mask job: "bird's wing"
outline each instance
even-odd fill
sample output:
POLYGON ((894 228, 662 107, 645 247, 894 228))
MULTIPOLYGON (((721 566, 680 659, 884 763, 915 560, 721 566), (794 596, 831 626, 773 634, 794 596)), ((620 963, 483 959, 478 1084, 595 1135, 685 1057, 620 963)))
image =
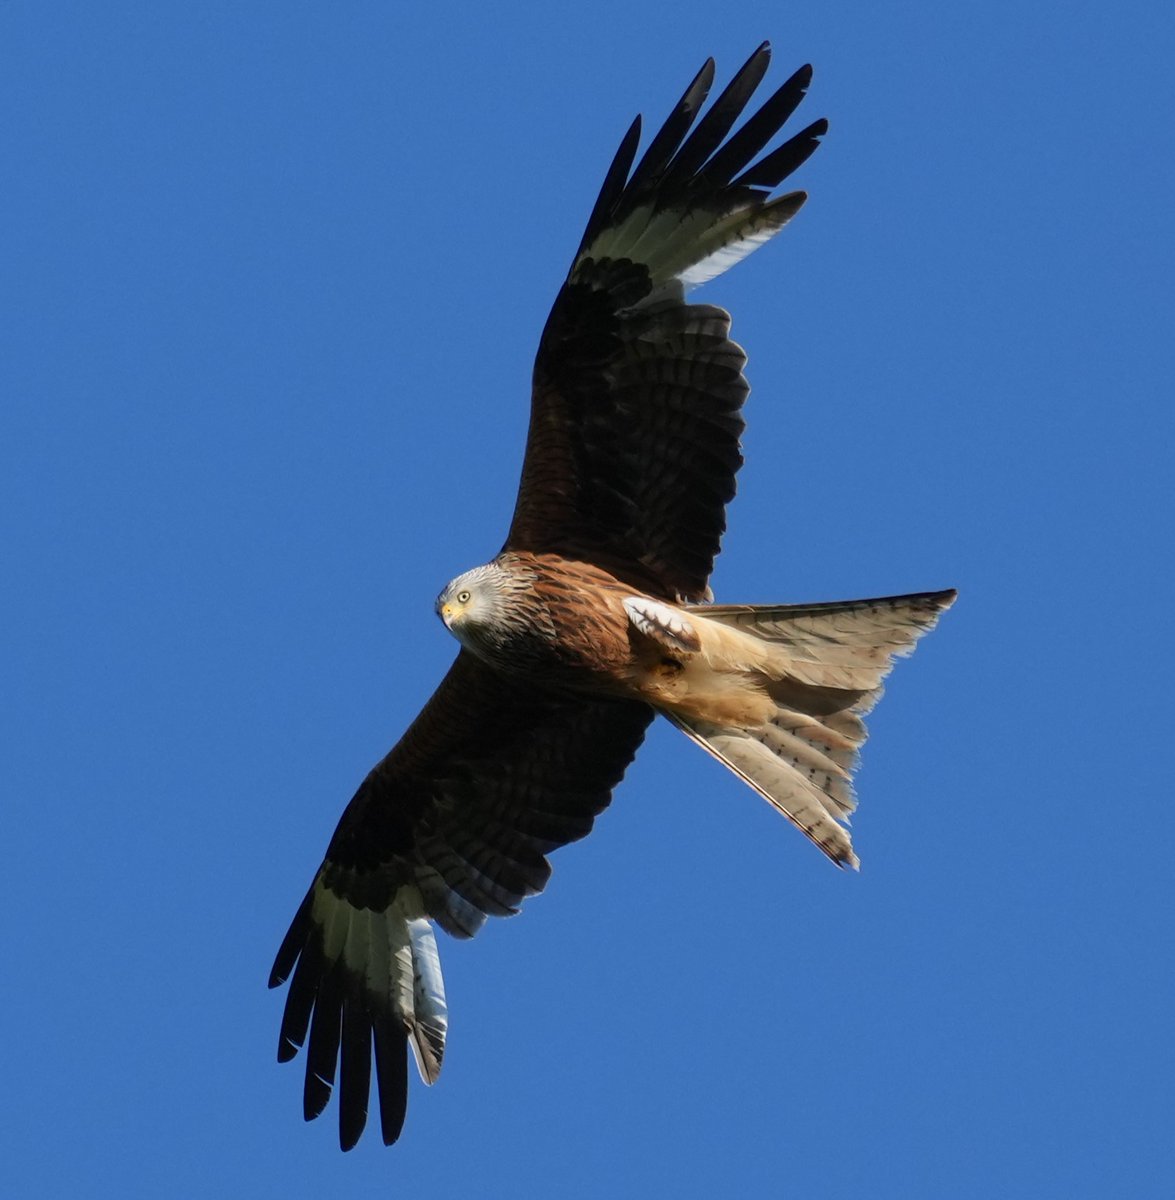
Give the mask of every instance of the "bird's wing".
POLYGON ((506 549, 554 552, 595 561, 642 588, 676 600, 704 600, 741 459, 742 404, 747 394, 742 349, 729 339, 730 315, 717 307, 684 303, 685 290, 722 272, 777 233, 807 198, 799 191, 772 199, 769 192, 811 155, 828 124, 817 120, 751 165, 799 104, 811 79, 810 66, 795 72, 734 135, 728 136, 766 71, 770 54, 766 43, 757 50, 699 121, 698 116, 715 76, 709 59, 633 170, 641 119, 630 127, 607 174, 572 267, 549 316, 535 362, 530 426, 520 488, 506 549))
POLYGON ((384 1141, 395 1141, 403 1121, 407 1086, 407 1045, 412 1044, 423 1077, 432 1083, 440 1069, 446 1021, 439 969, 428 917, 456 936, 471 937, 490 915, 511 915, 526 896, 542 891, 551 871, 546 854, 587 834, 629 765, 654 714, 645 704, 547 695, 505 680, 463 650, 443 682, 395 748, 371 771, 348 806, 328 847, 327 855, 280 948, 269 980, 272 988, 293 974, 282 1023, 278 1059, 291 1059, 308 1035, 304 1108, 308 1120, 326 1107, 340 1059, 340 1140, 345 1149, 356 1143, 366 1121, 373 1041, 384 1141))

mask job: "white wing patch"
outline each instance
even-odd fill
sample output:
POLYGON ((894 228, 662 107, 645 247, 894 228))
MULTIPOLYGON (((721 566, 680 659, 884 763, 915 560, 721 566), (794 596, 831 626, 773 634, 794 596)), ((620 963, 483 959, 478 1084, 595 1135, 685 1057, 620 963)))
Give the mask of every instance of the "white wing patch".
POLYGON ((700 640, 695 629, 682 611, 647 597, 625 597, 623 605, 633 626, 641 633, 675 651, 695 654, 700 648, 700 640))
POLYGON ((675 207, 659 210, 650 203, 639 205, 617 226, 602 230, 578 260, 629 259, 647 266, 654 298, 672 281, 679 281, 687 290, 720 275, 776 235, 804 203, 807 194, 793 191, 766 204, 747 202, 722 216, 704 205, 694 208, 675 207))
POLYGON ((355 907, 329 889, 319 877, 314 886, 313 919, 323 930, 323 955, 330 962, 341 958, 350 974, 363 982, 375 1006, 389 1001, 411 1044, 421 1076, 426 1083, 434 1083, 440 1071, 447 1029, 447 1007, 435 937, 428 921, 421 916, 421 899, 414 889, 403 888, 384 911, 355 907))

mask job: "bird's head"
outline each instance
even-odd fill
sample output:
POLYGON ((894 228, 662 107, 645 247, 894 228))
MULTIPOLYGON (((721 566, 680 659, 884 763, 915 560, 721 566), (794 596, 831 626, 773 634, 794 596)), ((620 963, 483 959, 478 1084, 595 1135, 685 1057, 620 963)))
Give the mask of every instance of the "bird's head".
POLYGON ((502 589, 499 578, 500 570, 490 563, 463 573, 448 583, 437 598, 435 609, 447 628, 461 641, 465 641, 463 634, 468 634, 477 627, 493 623, 499 612, 502 589))

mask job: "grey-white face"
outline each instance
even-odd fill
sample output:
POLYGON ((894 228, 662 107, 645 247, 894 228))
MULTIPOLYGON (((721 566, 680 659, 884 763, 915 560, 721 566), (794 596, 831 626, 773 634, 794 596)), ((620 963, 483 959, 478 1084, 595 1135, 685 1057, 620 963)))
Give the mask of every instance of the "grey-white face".
POLYGON ((460 575, 447 584, 436 600, 435 610, 450 632, 464 644, 477 627, 492 624, 500 614, 501 600, 500 572, 490 565, 475 568, 460 575))

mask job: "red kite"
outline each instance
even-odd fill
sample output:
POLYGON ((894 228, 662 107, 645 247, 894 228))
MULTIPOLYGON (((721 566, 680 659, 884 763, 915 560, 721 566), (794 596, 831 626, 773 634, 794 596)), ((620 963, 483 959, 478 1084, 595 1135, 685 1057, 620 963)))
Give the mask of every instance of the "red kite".
POLYGON ((366 1124, 373 1052, 384 1143, 399 1137, 406 1109, 408 1046, 428 1084, 439 1076, 448 1023, 433 923, 457 937, 473 936, 489 915, 509 915, 548 882, 550 851, 589 834, 658 712, 743 779, 839 865, 857 865, 844 821, 855 807, 851 778, 868 713, 896 656, 906 654, 955 597, 953 590, 824 605, 713 605, 708 584, 740 465, 745 355, 729 337, 730 317, 718 307, 686 303, 685 292, 724 271, 775 235, 802 207, 804 192, 770 193, 814 152, 828 124, 820 119, 758 158, 803 99, 812 70, 803 66, 732 134, 770 60, 764 43, 699 120, 715 71, 708 60, 634 168, 641 120, 634 121, 615 156, 541 338, 534 370, 531 419, 518 499, 504 548, 492 561, 455 578, 437 598, 437 612, 463 648, 439 688, 397 745, 369 774, 344 812, 317 875, 277 954, 269 986, 291 979, 280 1034, 278 1060, 290 1060, 306 1039, 305 1118, 322 1113, 339 1071, 340 1145, 351 1149, 366 1124))

